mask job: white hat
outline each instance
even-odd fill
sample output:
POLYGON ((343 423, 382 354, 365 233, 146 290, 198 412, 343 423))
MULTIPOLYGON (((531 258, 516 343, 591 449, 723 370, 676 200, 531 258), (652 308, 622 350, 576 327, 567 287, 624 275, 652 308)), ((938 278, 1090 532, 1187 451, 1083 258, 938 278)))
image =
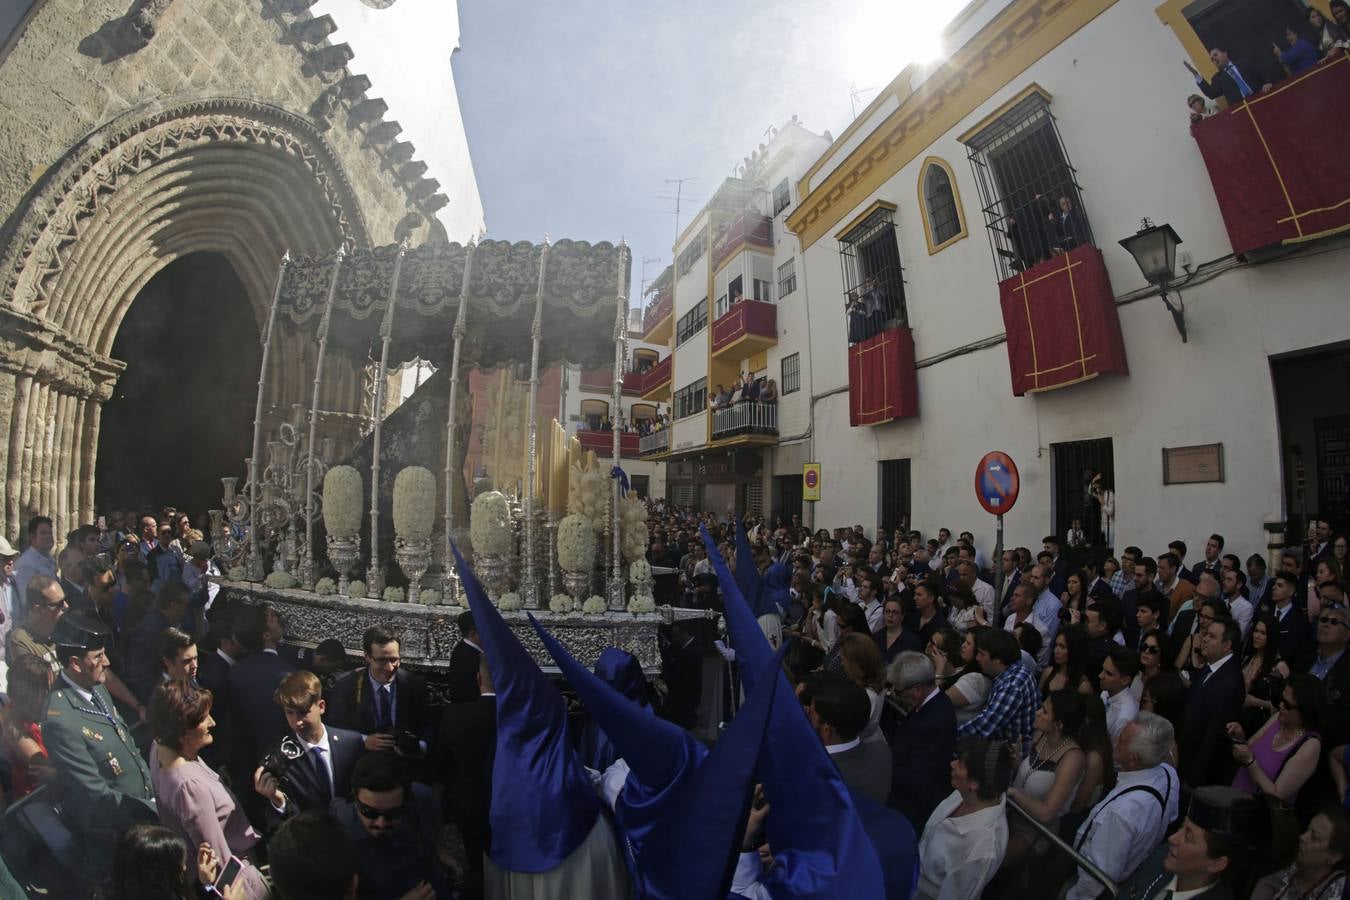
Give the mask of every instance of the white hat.
POLYGON ((0 557, 11 557, 19 555, 18 550, 17 552, 1 534, 0 537, 0 557))

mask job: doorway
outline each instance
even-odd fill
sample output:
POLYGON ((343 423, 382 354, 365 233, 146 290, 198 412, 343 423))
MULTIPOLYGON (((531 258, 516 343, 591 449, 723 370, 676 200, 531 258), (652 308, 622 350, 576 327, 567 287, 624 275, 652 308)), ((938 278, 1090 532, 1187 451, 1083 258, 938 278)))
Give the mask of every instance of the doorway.
POLYGON ((1326 517, 1338 533, 1350 525, 1350 346, 1339 345, 1272 360, 1271 365, 1277 404, 1288 540, 1295 544, 1302 539, 1311 516, 1326 517))
POLYGON ((1104 488, 1115 490, 1112 440, 1108 438, 1052 444, 1053 472, 1053 499, 1054 533, 1062 538, 1067 534, 1074 520, 1080 519, 1091 546, 1106 546, 1106 536, 1101 527, 1101 508, 1088 489, 1092 475, 1101 474, 1104 488))
POLYGON ((196 515, 220 505, 222 476, 244 476, 244 460, 250 455, 261 349, 258 329, 245 289, 230 263, 221 254, 198 252, 170 263, 147 283, 130 306, 114 340, 110 355, 128 364, 111 397, 102 407, 94 499, 98 509, 175 506, 196 515))

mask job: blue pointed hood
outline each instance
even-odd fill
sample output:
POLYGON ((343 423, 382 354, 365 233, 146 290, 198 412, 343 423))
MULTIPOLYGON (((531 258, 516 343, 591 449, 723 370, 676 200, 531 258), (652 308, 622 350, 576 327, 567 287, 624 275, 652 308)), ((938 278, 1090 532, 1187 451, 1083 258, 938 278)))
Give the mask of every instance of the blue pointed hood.
POLYGON ((755 597, 754 611, 757 617, 769 615, 783 616, 789 603, 790 571, 787 566, 780 563, 773 563, 766 571, 760 581, 759 589, 755 597))
POLYGON ((488 854, 496 865, 511 872, 536 873, 556 868, 587 838, 600 812, 600 802, 567 734, 567 715, 564 701, 511 631, 452 542, 456 565, 477 627, 496 693, 497 739, 489 817, 493 838, 488 854))
POLYGON ((887 896, 880 861, 859 817, 849 791, 813 729, 781 671, 768 668, 775 655, 705 527, 700 529, 720 582, 725 613, 746 691, 753 691, 763 672, 782 680, 771 705, 771 739, 766 740, 759 759, 759 775, 771 806, 765 829, 777 863, 765 876, 765 885, 775 898, 834 900, 887 896))
POLYGON ((530 614, 530 620, 544 645, 596 723, 612 740, 619 756, 627 763, 630 773, 615 805, 615 818, 628 840, 631 854, 635 856, 646 841, 649 832, 665 811, 673 794, 679 791, 687 778, 707 756, 707 750, 685 730, 657 716, 650 707, 641 706, 624 696, 576 661, 554 636, 547 631, 530 614))
POLYGON ((753 600, 759 592, 760 577, 754 555, 744 523, 739 518, 735 520, 736 558, 735 581, 742 596, 748 600, 753 600))

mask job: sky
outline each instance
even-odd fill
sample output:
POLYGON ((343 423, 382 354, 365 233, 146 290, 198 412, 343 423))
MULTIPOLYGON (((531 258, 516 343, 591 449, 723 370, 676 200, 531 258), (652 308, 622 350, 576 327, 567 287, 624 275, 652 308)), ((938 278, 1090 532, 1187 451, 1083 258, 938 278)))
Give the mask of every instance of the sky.
POLYGON ((684 184, 679 226, 684 227, 740 160, 795 113, 806 129, 837 135, 910 60, 940 57, 940 30, 965 4, 965 0, 858 0, 849 4, 811 0, 678 0, 672 3, 573 0, 565 5, 511 0, 459 0, 460 49, 453 59, 456 84, 490 239, 628 241, 633 251, 633 305, 639 304, 639 280, 653 280, 670 263, 676 228, 673 179, 694 178, 684 184))

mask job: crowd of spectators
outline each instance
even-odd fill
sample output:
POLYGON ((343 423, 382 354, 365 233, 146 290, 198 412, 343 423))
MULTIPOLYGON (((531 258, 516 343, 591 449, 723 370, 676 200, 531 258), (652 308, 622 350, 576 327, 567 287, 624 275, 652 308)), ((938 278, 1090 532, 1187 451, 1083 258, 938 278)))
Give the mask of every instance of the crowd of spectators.
POLYGON ((739 404, 756 402, 767 403, 776 403, 778 399, 778 390, 775 379, 766 377, 754 378, 748 375, 737 377, 729 390, 719 382, 709 396, 709 408, 713 410, 729 409, 739 404))
MULTIPOLYGON (((920 897, 1098 896, 1089 865, 1118 884, 1153 878, 1151 898, 1221 883, 1234 897, 1340 897, 1350 860, 1350 822, 1344 810, 1350 742, 1350 612, 1345 605, 1346 537, 1316 520, 1302 544, 1284 550, 1272 574, 1261 555, 1238 556, 1214 533, 1194 561, 1182 540, 1170 540, 1151 557, 1139 546, 1083 546, 1068 533, 988 558, 969 532, 898 530, 869 537, 862 525, 810 532, 797 519, 747 522, 748 560, 731 523, 659 502, 649 503, 650 551, 658 603, 719 609, 722 591, 698 529, 706 528, 723 558, 786 585, 770 617, 805 716, 849 788, 907 818, 918 839, 920 897), (1247 809, 1257 799, 1265 829, 1235 830, 1218 822, 1212 809, 1247 809)), ((495 729, 495 696, 469 612, 436 703, 426 682, 400 665, 401 636, 379 625, 366 631, 356 667, 336 640, 305 652, 287 644, 285 621, 267 605, 231 603, 218 595, 216 554, 185 515, 128 513, 71 532, 58 552, 46 517, 27 523, 24 552, 2 543, 5 625, 2 786, 8 810, 0 836, 0 859, 27 877, 67 878, 113 897, 187 897, 219 879, 225 897, 346 896, 430 898, 482 895, 495 729), (66 809, 62 824, 76 836, 59 855, 30 811, 45 803, 66 809), (311 856, 316 845, 341 848, 338 872, 317 872, 311 856), (331 876, 341 884, 334 894, 286 893, 286 884, 317 883, 331 876)), ((662 626, 663 677, 652 685, 620 650, 596 668, 635 701, 710 742, 735 711, 735 649, 710 619, 662 626)), ((583 720, 578 747, 598 773, 616 762, 613 744, 583 720)))

